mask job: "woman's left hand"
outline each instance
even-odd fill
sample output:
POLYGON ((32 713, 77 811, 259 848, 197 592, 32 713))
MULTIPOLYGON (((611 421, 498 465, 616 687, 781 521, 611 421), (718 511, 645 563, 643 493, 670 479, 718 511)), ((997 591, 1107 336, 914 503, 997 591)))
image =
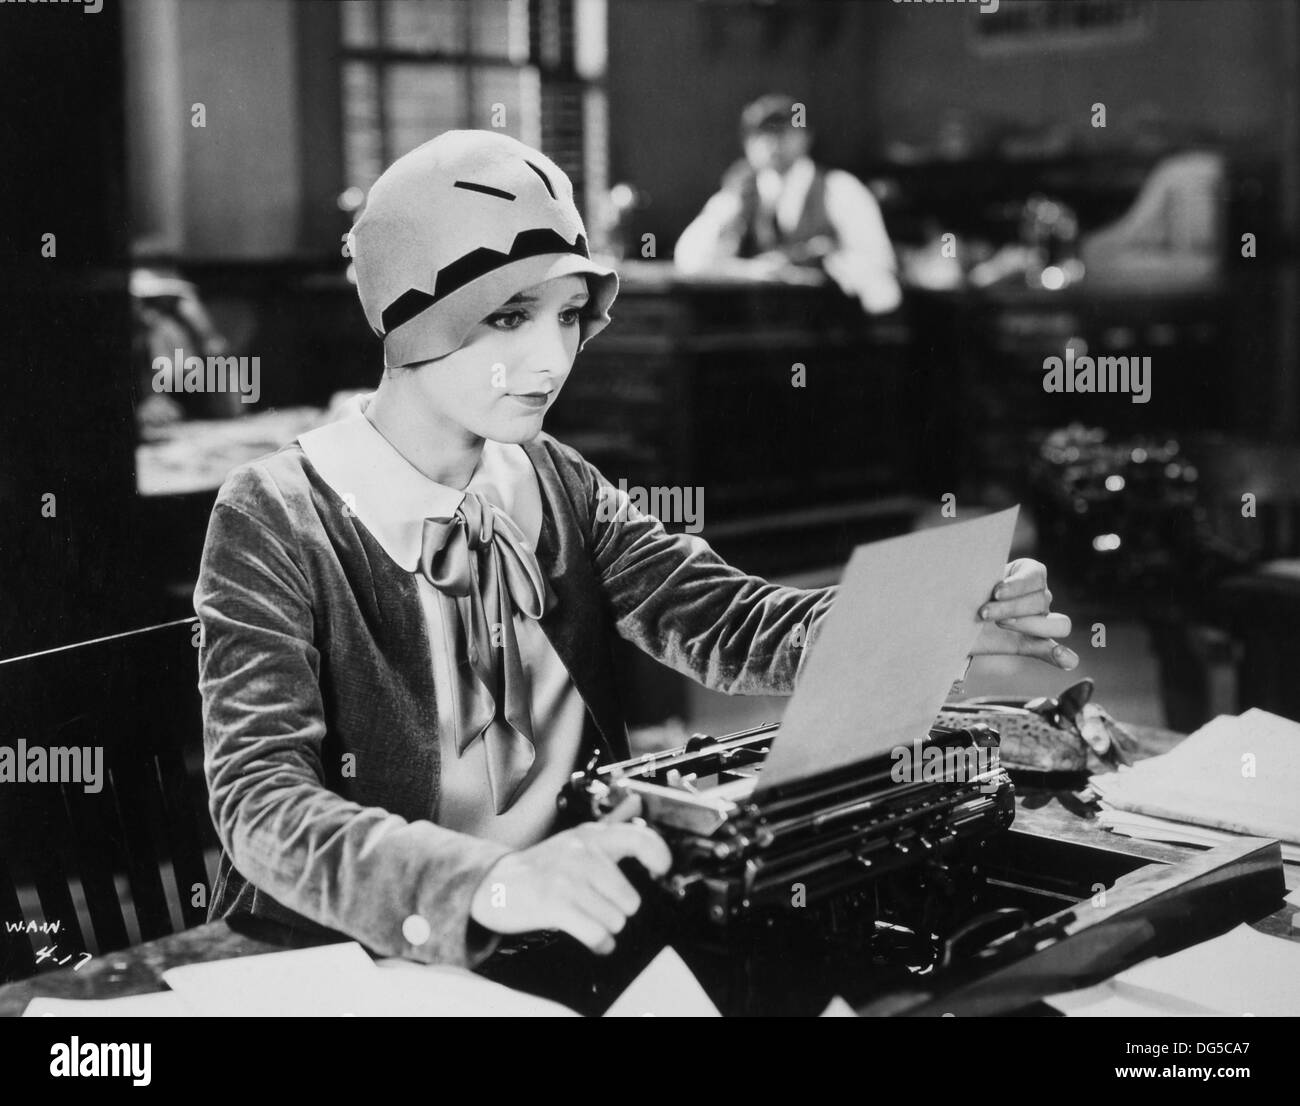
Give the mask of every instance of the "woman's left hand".
POLYGON ((994 590, 991 599, 982 606, 978 615, 982 622, 981 631, 971 655, 1014 655, 1031 656, 1065 670, 1071 670, 1079 664, 1079 657, 1072 651, 1054 639, 1070 635, 1071 621, 1065 614, 1051 612, 1052 595, 1048 588, 1046 567, 1038 561, 1022 558, 1008 564, 1003 579, 994 590))

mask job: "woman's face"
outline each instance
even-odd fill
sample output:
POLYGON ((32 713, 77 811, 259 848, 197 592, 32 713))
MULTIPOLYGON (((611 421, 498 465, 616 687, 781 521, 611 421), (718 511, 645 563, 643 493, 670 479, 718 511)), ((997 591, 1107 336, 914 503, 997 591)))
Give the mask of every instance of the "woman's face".
POLYGON ((464 344, 449 355, 408 370, 414 376, 415 396, 432 422, 447 430, 466 432, 466 438, 484 438, 506 443, 521 443, 533 440, 542 429, 544 416, 558 396, 573 365, 580 339, 579 320, 590 298, 586 280, 580 274, 556 277, 522 290, 476 326, 464 344))

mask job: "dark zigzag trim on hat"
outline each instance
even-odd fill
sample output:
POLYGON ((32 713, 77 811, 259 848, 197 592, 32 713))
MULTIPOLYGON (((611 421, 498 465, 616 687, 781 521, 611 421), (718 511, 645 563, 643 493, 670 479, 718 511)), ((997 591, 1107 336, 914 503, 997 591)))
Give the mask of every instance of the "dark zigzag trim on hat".
POLYGON ((513 262, 552 253, 573 253, 585 258, 589 256, 585 235, 579 234, 573 243, 569 243, 557 232, 549 227, 519 232, 508 254, 485 247, 477 248, 439 270, 435 278, 435 287, 432 295, 419 289, 409 289, 397 298, 381 313, 382 337, 410 320, 434 304, 470 282, 513 262))

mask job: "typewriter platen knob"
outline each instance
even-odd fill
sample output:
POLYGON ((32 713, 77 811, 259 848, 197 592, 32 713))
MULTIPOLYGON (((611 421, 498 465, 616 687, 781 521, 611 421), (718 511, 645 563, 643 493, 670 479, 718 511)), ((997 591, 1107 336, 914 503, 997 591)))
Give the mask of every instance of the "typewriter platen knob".
POLYGON ((704 748, 718 744, 716 738, 711 735, 704 734, 696 732, 691 734, 683 748, 686 753, 694 753, 704 748))

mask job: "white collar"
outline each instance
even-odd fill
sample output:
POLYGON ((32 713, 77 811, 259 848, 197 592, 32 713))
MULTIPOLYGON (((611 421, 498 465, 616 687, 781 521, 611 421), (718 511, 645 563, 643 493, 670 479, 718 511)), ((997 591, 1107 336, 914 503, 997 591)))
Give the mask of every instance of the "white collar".
POLYGON ((478 466, 464 491, 431 480, 414 467, 363 414, 373 395, 356 395, 344 405, 341 418, 301 435, 298 440, 309 462, 398 565, 410 573, 418 568, 425 518, 452 516, 469 489, 478 492, 503 511, 520 527, 534 552, 542 521, 541 497, 535 470, 521 446, 486 440, 478 466))
POLYGON ((792 232, 797 225, 804 209, 815 174, 815 167, 811 158, 805 156, 798 159, 791 167, 785 176, 783 191, 777 211, 778 224, 788 233, 792 232))
POLYGON ((815 173, 815 165, 810 156, 805 155, 798 158, 790 167, 784 177, 784 181, 787 188, 798 186, 806 189, 810 184, 815 173))
POLYGON ((804 207, 808 193, 815 175, 815 164, 809 156, 805 155, 796 160, 783 175, 771 169, 760 172, 757 179, 760 195, 764 204, 775 213, 779 224, 784 231, 791 232, 797 224, 804 207))

